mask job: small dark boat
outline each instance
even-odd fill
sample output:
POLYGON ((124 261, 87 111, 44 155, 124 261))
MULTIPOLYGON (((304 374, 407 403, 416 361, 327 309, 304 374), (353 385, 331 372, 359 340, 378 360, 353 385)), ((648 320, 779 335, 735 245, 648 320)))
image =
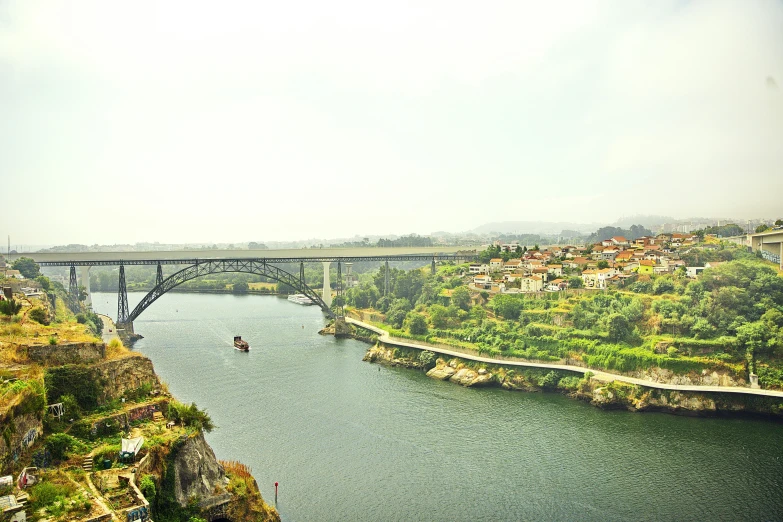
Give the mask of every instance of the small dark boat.
POLYGON ((250 348, 249 344, 245 341, 241 339, 241 336, 234 336, 234 348, 241 351, 248 352, 250 348))

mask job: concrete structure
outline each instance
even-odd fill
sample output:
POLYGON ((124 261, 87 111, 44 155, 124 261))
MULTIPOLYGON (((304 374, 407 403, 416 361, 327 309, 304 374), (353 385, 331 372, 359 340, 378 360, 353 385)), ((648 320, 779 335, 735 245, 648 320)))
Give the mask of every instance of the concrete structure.
POLYGON ((778 264, 780 270, 783 270, 783 229, 778 229, 756 234, 748 234, 745 244, 751 248, 753 252, 761 252, 763 257, 778 264))
POLYGON ((56 253, 44 253, 38 252, 11 254, 7 256, 11 262, 21 257, 28 257, 39 263, 43 262, 84 261, 101 261, 119 263, 146 260, 158 260, 165 261, 201 259, 265 259, 270 260, 297 258, 313 258, 314 261, 323 258, 348 258, 352 257, 375 258, 390 256, 451 254, 474 249, 463 247, 451 246, 449 247, 370 247, 346 248, 305 248, 301 249, 257 250, 238 249, 226 250, 196 250, 162 251, 106 252, 56 253))

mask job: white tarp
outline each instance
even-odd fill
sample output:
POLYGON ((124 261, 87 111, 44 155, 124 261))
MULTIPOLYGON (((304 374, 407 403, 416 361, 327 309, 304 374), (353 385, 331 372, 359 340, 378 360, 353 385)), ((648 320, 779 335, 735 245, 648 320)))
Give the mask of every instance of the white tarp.
POLYGON ((137 437, 139 438, 128 439, 122 438, 121 441, 122 447, 121 451, 136 454, 138 454, 138 452, 141 448, 144 441, 143 437, 137 437))

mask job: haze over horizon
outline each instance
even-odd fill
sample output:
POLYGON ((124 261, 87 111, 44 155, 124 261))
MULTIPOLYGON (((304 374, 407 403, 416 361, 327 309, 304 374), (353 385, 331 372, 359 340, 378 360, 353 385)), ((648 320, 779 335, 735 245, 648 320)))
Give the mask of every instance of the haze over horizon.
POLYGON ((660 214, 683 220, 692 216, 779 218, 783 188, 783 4, 780 0, 499 2, 486 6, 449 2, 380 5, 354 1, 288 4, 179 2, 151 4, 93 1, 79 3, 8 0, 0 3, 0 151, 5 216, 0 234, 11 234, 14 244, 223 243, 469 230, 488 222, 515 221, 614 223, 621 215, 660 214))

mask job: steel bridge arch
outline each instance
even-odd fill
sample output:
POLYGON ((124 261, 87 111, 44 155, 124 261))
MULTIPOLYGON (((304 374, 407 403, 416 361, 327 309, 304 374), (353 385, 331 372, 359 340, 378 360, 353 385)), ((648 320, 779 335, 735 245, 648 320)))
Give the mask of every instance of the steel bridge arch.
POLYGON ((231 259, 227 260, 199 260, 193 265, 187 267, 173 274, 157 284, 139 303, 128 316, 126 320, 118 317, 118 323, 131 323, 145 310, 160 297, 174 288, 190 280, 209 274, 234 272, 255 274, 271 278, 277 281, 287 284, 308 297, 321 308, 323 312, 330 317, 335 316, 331 310, 317 293, 305 283, 301 273, 299 278, 276 266, 269 264, 265 260, 243 259, 231 259))

